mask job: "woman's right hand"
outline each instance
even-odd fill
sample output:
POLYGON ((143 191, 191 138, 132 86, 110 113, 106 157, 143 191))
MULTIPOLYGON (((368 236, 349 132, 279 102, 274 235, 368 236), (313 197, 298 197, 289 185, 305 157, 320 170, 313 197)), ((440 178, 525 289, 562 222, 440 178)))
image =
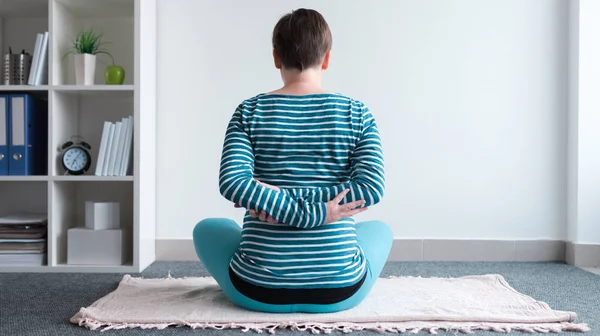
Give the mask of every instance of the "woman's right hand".
POLYGON ((345 189, 345 190, 338 194, 335 198, 330 201, 326 203, 326 217, 325 224, 329 224, 337 221, 343 218, 349 218, 355 215, 365 211, 369 208, 366 207, 357 208, 365 204, 365 200, 360 200, 340 205, 340 202, 344 199, 345 195, 349 192, 349 189, 345 189))

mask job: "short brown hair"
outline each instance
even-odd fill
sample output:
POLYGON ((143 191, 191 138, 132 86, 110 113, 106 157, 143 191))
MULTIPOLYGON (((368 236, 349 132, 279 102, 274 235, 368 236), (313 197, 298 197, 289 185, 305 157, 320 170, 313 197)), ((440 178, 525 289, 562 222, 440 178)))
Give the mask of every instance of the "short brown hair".
POLYGON ((284 15, 277 23, 273 31, 272 41, 273 47, 277 54, 284 68, 294 68, 302 71, 308 68, 319 65, 327 52, 331 49, 332 43, 332 35, 328 25, 323 16, 318 12, 314 10, 301 8, 284 15))

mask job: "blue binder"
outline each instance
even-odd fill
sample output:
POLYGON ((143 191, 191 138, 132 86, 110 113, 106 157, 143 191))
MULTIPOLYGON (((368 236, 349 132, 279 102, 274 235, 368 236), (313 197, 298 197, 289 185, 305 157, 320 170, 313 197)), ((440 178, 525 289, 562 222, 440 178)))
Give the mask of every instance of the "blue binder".
POLYGON ((4 94, 0 94, 0 176, 4 176, 9 174, 9 160, 8 143, 10 135, 9 106, 9 99, 8 95, 4 94))
POLYGON ((8 169, 10 175, 47 175, 48 131, 48 125, 47 102, 30 94, 9 94, 9 114, 8 123, 10 130, 8 154, 9 160, 8 169))

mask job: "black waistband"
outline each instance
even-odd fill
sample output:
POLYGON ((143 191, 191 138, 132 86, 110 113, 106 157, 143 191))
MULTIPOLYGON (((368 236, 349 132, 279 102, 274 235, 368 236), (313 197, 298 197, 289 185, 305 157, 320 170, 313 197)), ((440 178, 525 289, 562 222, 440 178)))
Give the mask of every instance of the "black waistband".
POLYGON ((340 302, 347 299, 356 293, 360 289, 366 278, 366 272, 359 282, 349 287, 333 288, 319 288, 297 289, 273 288, 266 288, 249 283, 237 276, 230 266, 229 271, 229 275, 233 285, 239 292, 247 297, 260 302, 270 304, 331 304, 340 302))

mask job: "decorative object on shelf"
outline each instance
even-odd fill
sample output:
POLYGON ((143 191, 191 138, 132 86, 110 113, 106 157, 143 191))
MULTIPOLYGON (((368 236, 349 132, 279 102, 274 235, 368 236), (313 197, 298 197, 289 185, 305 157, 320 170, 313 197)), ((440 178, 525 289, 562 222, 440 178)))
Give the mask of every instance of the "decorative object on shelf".
POLYGON ((4 72, 3 81, 4 85, 27 85, 28 83, 33 58, 30 54, 25 52, 23 49, 20 54, 13 54, 11 49, 8 54, 5 54, 3 59, 4 63, 4 72))
POLYGON ((123 67, 119 65, 115 65, 114 62, 114 58, 113 60, 113 64, 108 66, 107 67, 105 71, 105 84, 110 85, 121 85, 124 83, 125 75, 125 71, 123 67))
POLYGON ((123 245, 124 233, 120 226, 120 206, 118 202, 107 202, 85 201, 85 227, 79 227, 68 229, 68 250, 67 263, 72 264, 118 265, 123 265, 125 256, 123 252, 123 245))
POLYGON ((88 54, 78 54, 74 56, 75 66, 76 81, 76 85, 94 85, 95 77, 96 59, 96 55, 88 54))
POLYGON ((114 229, 94 230, 83 227, 76 227, 68 230, 67 237, 67 263, 74 265, 105 265, 110 266, 121 265, 126 262, 123 246, 125 237, 123 229, 114 229))
POLYGON ((106 42, 102 42, 102 34, 94 32, 93 29, 89 29, 80 32, 77 37, 73 42, 73 46, 67 54, 74 54, 76 85, 94 85, 97 56, 99 54, 106 54, 113 58, 108 51, 100 48, 106 42))
POLYGON ((76 175, 81 175, 88 171, 91 165, 92 160, 90 152, 91 147, 81 136, 73 136, 60 147, 61 155, 60 155, 62 166, 65 171, 65 174, 76 175))
POLYGON ((120 229, 120 206, 118 202, 105 202, 85 201, 85 224, 86 228, 94 230, 115 229, 120 229))

